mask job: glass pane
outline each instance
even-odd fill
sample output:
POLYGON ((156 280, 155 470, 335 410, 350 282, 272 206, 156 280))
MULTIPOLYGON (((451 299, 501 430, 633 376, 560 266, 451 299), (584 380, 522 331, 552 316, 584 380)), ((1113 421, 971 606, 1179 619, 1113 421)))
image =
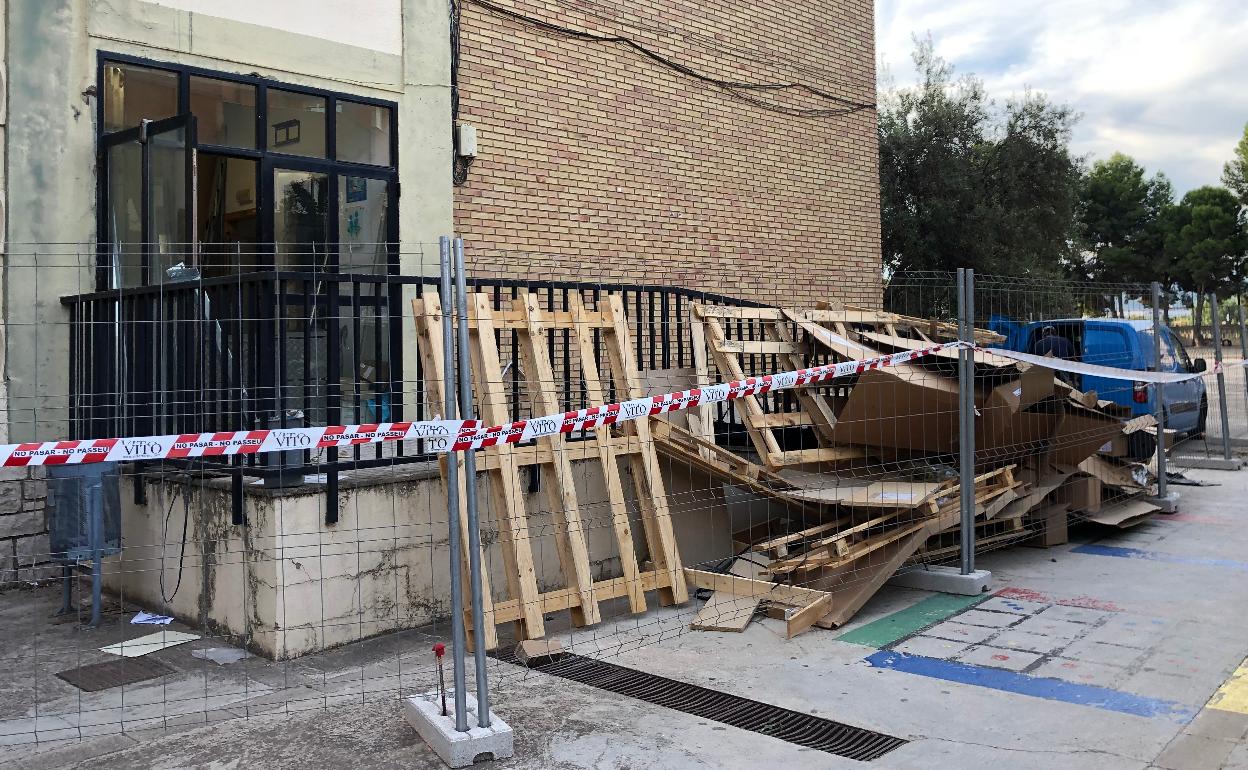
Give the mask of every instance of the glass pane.
POLYGON ((137 126, 142 119, 156 120, 171 117, 177 113, 178 91, 178 77, 176 73, 126 64, 107 63, 104 70, 104 128, 107 133, 137 126))
POLYGON ((279 269, 311 270, 324 271, 328 260, 328 175, 321 173, 278 169, 274 171, 274 229, 276 244, 276 260, 279 269))
POLYGON ((326 100, 320 97, 289 92, 270 88, 267 93, 268 148, 276 152, 322 158, 326 157, 326 100))
POLYGON ((198 137, 200 143, 251 148, 256 147, 256 89, 252 86, 213 79, 191 76, 189 82, 191 112, 198 118, 198 137))
POLYGON ((191 266, 194 262, 189 245, 191 238, 187 230, 188 222, 187 153, 185 128, 179 128, 149 136, 150 177, 149 182, 149 212, 151 219, 151 266, 147 279, 150 285, 168 282, 170 278, 166 271, 181 262, 191 266))
POLYGON ((108 149, 107 162, 107 182, 106 227, 109 234, 110 272, 108 280, 110 288, 123 288, 141 285, 141 264, 142 214, 141 208, 142 160, 141 147, 137 141, 113 146, 108 149))
POLYGON ((393 403, 390 390, 389 321, 387 300, 388 287, 383 284, 358 284, 358 299, 353 291, 354 285, 345 281, 341 286, 341 367, 342 421, 349 423, 388 422, 394 420, 393 403))
POLYGON ((341 272, 359 272, 375 274, 386 274, 388 266, 387 234, 388 186, 387 181, 361 177, 339 176, 339 263, 341 272))
POLYGON ((217 277, 257 269, 256 258, 258 237, 257 190, 257 161, 199 153, 198 216, 197 230, 200 242, 200 263, 205 277, 217 277))
POLYGON ((338 160, 386 166, 390 166, 390 108, 381 107, 338 100, 337 105, 336 151, 338 160))

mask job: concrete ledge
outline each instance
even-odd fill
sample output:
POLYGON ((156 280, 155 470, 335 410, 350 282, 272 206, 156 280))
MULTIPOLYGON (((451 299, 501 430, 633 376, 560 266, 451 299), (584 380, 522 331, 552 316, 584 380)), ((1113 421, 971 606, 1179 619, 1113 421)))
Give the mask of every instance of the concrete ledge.
POLYGON ((1242 466, 1242 460, 1235 458, 1228 460, 1221 458, 1198 456, 1170 457, 1169 464, 1177 468, 1209 469, 1213 470, 1236 471, 1240 470, 1242 466))
POLYGON ((1172 514, 1178 511, 1180 496, 1177 492, 1169 492, 1165 497, 1153 496, 1147 496, 1142 498, 1142 500, 1158 507, 1161 513, 1172 514))
POLYGON ((491 725, 487 728, 479 728, 475 697, 466 694, 466 702, 469 730, 463 733, 455 729, 454 701, 452 692, 447 691, 447 716, 442 716, 439 695, 433 692, 407 698, 404 703, 404 711, 407 720, 433 750, 452 768, 469 767, 477 761, 499 760, 512 757, 514 752, 514 739, 512 730, 492 709, 490 716, 491 725))
POLYGON ((976 595, 988 592, 993 582, 991 572, 984 570, 977 570, 967 575, 962 575, 958 567, 936 566, 916 568, 896 575, 887 582, 891 585, 962 595, 976 595))

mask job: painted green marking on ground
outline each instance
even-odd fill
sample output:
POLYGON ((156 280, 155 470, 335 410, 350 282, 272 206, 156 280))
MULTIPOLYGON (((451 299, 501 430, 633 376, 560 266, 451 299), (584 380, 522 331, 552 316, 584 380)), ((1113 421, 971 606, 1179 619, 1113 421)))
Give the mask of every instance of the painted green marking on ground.
POLYGON ((885 647, 924 628, 989 598, 991 594, 968 596, 949 594, 935 594, 906 608, 836 637, 840 641, 878 648, 885 647))

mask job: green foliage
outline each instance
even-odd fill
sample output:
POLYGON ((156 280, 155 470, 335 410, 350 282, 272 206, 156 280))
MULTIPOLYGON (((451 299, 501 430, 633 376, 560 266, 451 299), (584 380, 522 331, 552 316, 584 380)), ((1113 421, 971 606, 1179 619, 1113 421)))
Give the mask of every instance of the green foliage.
POLYGON ((1110 159, 1097 162, 1081 181, 1078 221, 1083 257, 1073 267, 1072 271, 1089 280, 1151 281, 1173 271, 1165 264, 1163 212, 1173 203, 1173 187, 1161 172, 1147 180, 1143 168, 1127 155, 1115 153, 1110 159))
POLYGON ((1248 125, 1246 123, 1243 136, 1236 147, 1233 159, 1224 165, 1222 181, 1227 187, 1234 191, 1243 205, 1248 206, 1248 125))
POLYGON ((1245 245, 1244 223, 1239 202, 1229 190, 1221 187, 1205 186, 1189 192, 1167 218, 1165 244, 1165 251, 1175 263, 1178 281, 1185 289, 1202 293, 1236 286, 1242 279, 1245 245))
POLYGON ((914 58, 923 80, 917 87, 892 91, 882 97, 879 118, 883 252, 885 266, 889 271, 944 270, 965 267, 1000 274, 1055 275, 1071 251, 1080 167, 1067 146, 1075 116, 1068 107, 1051 104, 1041 96, 1029 95, 996 112, 980 81, 970 76, 954 79, 952 66, 935 55, 930 40, 918 42, 914 58))

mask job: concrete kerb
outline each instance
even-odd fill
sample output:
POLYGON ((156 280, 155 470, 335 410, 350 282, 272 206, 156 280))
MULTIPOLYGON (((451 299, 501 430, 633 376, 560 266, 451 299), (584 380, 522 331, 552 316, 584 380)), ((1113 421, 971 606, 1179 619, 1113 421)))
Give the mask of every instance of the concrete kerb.
POLYGON ((1237 471, 1242 468, 1243 462, 1240 458, 1227 459, 1201 456, 1176 456, 1170 458, 1171 465, 1180 469, 1184 468, 1229 471, 1237 471))
POLYGON ((948 566, 931 565, 933 566, 918 567, 895 575, 887 582, 891 585, 952 594, 971 596, 989 592, 993 583, 992 572, 985 570, 975 570, 967 574, 962 574, 959 568, 948 566))
POLYGON ((1155 496, 1147 496, 1141 499, 1147 502, 1158 507, 1162 513, 1171 514, 1178 512, 1180 496, 1177 492, 1169 492, 1165 497, 1155 496))
POLYGON ((514 738, 512 728, 491 710, 489 728, 476 726, 478 718, 476 697, 465 692, 466 707, 470 729, 464 732, 455 730, 454 698, 447 692, 447 714, 442 716, 440 695, 435 691, 407 698, 404 702, 404 712, 407 720, 436 754, 451 768, 469 767, 477 761, 497 760, 511 758, 514 752, 514 738))

